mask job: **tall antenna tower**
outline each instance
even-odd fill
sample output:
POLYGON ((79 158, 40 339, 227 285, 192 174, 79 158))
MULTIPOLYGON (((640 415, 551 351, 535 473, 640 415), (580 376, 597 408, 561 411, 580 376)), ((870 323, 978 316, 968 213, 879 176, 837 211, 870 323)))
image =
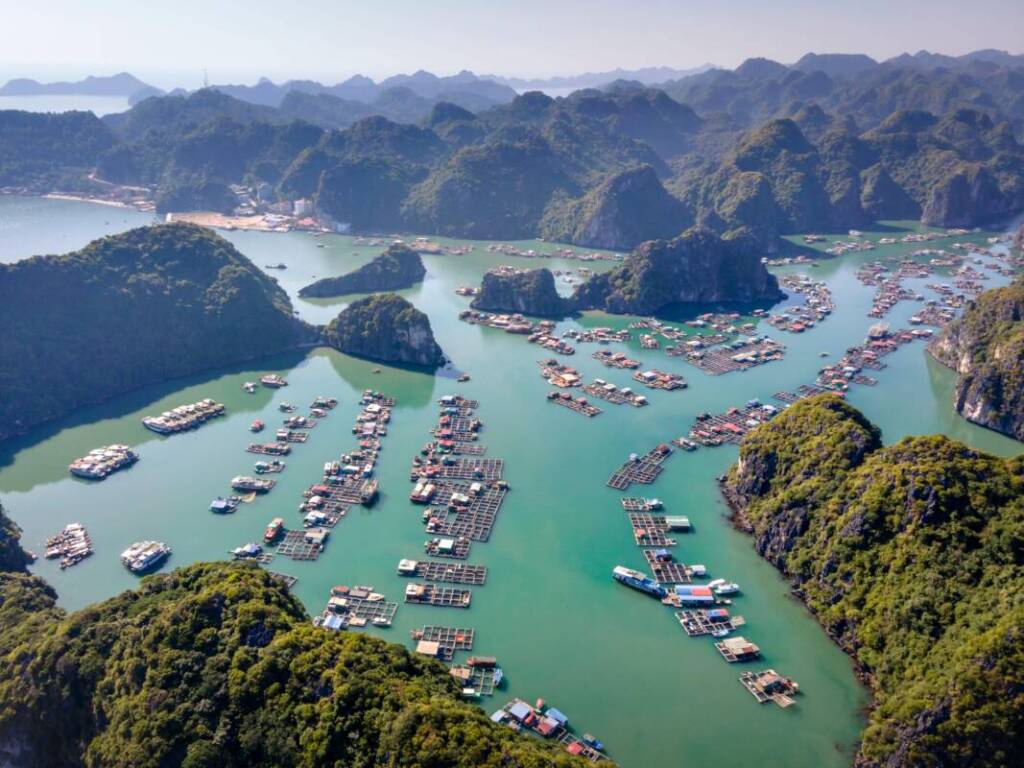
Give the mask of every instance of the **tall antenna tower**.
POLYGON ((207 69, 204 66, 204 70, 203 85, 204 89, 209 87, 209 85, 207 69))

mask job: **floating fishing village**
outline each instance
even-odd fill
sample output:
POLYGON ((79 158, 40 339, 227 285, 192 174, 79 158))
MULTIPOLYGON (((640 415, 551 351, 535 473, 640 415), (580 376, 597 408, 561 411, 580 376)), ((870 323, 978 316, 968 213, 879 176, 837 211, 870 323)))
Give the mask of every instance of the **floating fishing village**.
MULTIPOLYGON (((451 296, 474 297, 481 292, 459 273, 445 288, 451 327, 523 351, 512 363, 502 357, 497 367, 518 366, 517 394, 544 409, 540 421, 523 426, 528 438, 564 444, 551 467, 572 454, 574 439, 607 444, 611 459, 587 468, 588 482, 606 496, 600 513, 611 512, 629 551, 600 562, 600 579, 646 613, 656 600, 668 614, 665 630, 725 670, 736 696, 799 716, 804 695, 811 702, 822 681, 784 652, 778 636, 766 631, 759 588, 720 551, 702 542, 702 532, 717 524, 666 487, 665 472, 684 477, 686 462, 701 461, 705 448, 733 446, 801 400, 828 392, 843 396, 883 383, 894 353, 935 336, 996 276, 1013 274, 1019 265, 1013 256, 959 241, 947 247, 889 256, 881 250, 856 267, 856 283, 870 294, 868 311, 855 316, 866 327, 854 343, 816 345, 833 326, 849 321, 839 303, 846 295, 819 271, 796 272, 788 267, 826 261, 777 260, 779 285, 787 297, 771 307, 734 311, 727 305, 679 319, 566 315, 557 319, 463 308, 451 296), (799 377, 775 378, 791 353, 801 365, 799 377), (708 400, 708 381, 720 383, 730 399, 708 400), (735 380, 746 380, 747 391, 731 402, 735 380), (641 495, 651 486, 661 499, 641 495)), ((131 467, 164 443, 198 443, 230 431, 232 465, 205 488, 194 512, 223 526, 245 523, 217 546, 219 555, 261 567, 310 604, 307 591, 315 591, 311 622, 325 632, 368 632, 402 639, 413 653, 445 665, 463 699, 482 703, 492 720, 595 762, 615 759, 614 725, 593 726, 611 748, 536 694, 560 697, 558 690, 521 682, 523 658, 508 654, 510 637, 491 631, 488 613, 507 573, 494 558, 498 517, 531 502, 511 493, 521 458, 491 456, 483 416, 508 406, 499 393, 477 387, 477 370, 464 394, 419 394, 400 412, 389 372, 380 377, 381 390, 365 388, 374 378, 347 381, 356 394, 310 395, 293 371, 231 374, 232 398, 212 389, 172 397, 131 418, 137 433, 119 431, 106 439, 125 441, 92 450, 67 467, 75 478, 101 481, 131 467), (367 575, 336 552, 341 534, 388 516, 418 537, 412 548, 404 540, 387 562, 388 573, 367 575), (436 405, 436 417, 407 465, 396 455, 407 490, 378 475, 384 447, 396 422, 436 405), (338 411, 352 406, 351 438, 337 443, 338 411), (327 583, 311 567, 332 569, 327 583)), ((144 576, 188 558, 188 544, 156 531, 140 531, 111 550, 77 522, 47 531, 45 560, 83 574, 99 559, 117 560, 129 574, 144 576)), ((475 250, 525 258, 568 258, 557 251, 539 256, 496 245, 475 250)), ((841 253, 875 250, 877 244, 860 237, 831 245, 841 253)), ((462 255, 454 245, 434 249, 424 240, 421 252, 440 258, 462 255)), ((438 386, 470 377, 453 365, 435 380, 438 386)), ((567 284, 591 271, 564 268, 552 272, 567 284)), ((551 573, 531 575, 528 588, 542 595, 551 573)), ((617 261, 619 257, 576 255, 575 261, 617 261)), ((553 483, 546 504, 557 504, 561 487, 553 483)), ((95 535, 100 522, 81 516, 95 535)))

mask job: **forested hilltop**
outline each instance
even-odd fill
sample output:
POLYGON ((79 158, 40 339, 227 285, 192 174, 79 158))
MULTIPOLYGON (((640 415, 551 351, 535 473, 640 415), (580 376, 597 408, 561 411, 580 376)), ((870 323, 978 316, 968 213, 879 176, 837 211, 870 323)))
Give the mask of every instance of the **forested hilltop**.
POLYGON ((0 112, 0 185, 38 191, 89 187, 92 168, 100 181, 151 187, 160 210, 231 209, 237 204, 229 185, 243 183, 259 191, 264 203, 310 198, 321 220, 364 232, 410 231, 495 240, 543 236, 589 246, 628 249, 650 239, 674 237, 695 223, 721 234, 744 234, 763 252, 781 248, 780 234, 862 228, 879 219, 916 218, 934 226, 969 227, 1000 220, 1024 210, 1024 59, 996 52, 980 52, 959 58, 923 54, 879 63, 864 57, 811 55, 790 66, 755 58, 732 70, 713 69, 655 87, 624 81, 554 99, 536 91, 513 97, 506 91, 487 102, 485 81, 463 78, 451 85, 477 88, 480 99, 445 100, 444 88, 428 79, 396 85, 373 99, 430 99, 414 117, 400 109, 373 108, 351 98, 364 83, 355 82, 337 92, 308 85, 228 87, 144 99, 128 112, 91 121, 73 113, 58 116, 0 112))
POLYGON ((0 359, 0 440, 35 425, 141 386, 279 352, 316 339, 316 330, 294 318, 290 302, 283 289, 225 240, 209 230, 185 223, 141 228, 95 241, 81 250, 58 256, 39 256, 0 267, 0 326, 3 330, 0 359))
MULTIPOLYGON (((25 573, 20 558, 2 558, 0 569, 0 764, 29 768, 214 768, 336 765, 399 768, 446 767, 541 768, 582 766, 587 763, 558 748, 492 723, 478 707, 458 700, 458 685, 440 663, 413 655, 400 646, 356 633, 326 631, 312 626, 301 605, 275 577, 255 566, 239 564, 201 564, 146 578, 138 588, 70 615, 55 606, 56 594, 43 580, 25 573)), ((17 547, 16 530, 0 510, 0 556, 8 546, 17 547)))
POLYGON ((883 448, 879 430, 837 396, 825 395, 799 402, 748 435, 724 487, 741 526, 753 534, 757 550, 793 581, 794 589, 833 638, 855 659, 875 698, 856 761, 858 765, 897 768, 922 766, 1003 767, 1016 764, 1024 746, 1024 457, 1001 459, 940 436, 910 437, 883 448))

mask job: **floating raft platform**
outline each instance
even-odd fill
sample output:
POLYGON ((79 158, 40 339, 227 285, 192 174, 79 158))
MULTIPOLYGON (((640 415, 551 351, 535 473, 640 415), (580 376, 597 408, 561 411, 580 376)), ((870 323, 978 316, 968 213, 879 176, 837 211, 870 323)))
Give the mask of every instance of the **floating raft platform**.
POLYGON ((715 610, 686 610, 676 611, 675 615, 680 625, 689 636, 693 637, 711 635, 718 631, 732 632, 746 623, 741 616, 730 616, 723 608, 715 610))
POLYGON ((468 455, 477 456, 484 455, 487 449, 485 445, 460 442, 455 442, 450 452, 455 455, 468 455))
POLYGON ((487 575, 487 566, 459 563, 428 561, 403 561, 399 565, 399 575, 418 576, 426 581, 433 582, 442 582, 480 586, 485 583, 487 575))
POLYGON ((653 514, 645 512, 631 512, 627 514, 633 530, 635 542, 638 546, 665 547, 675 546, 677 541, 667 535, 670 529, 666 516, 653 514))
POLYGON ((475 630, 471 628, 457 628, 427 625, 418 630, 411 630, 412 639, 422 643, 437 643, 437 657, 447 662, 451 662, 456 651, 472 651, 475 634, 475 630))
POLYGON ((491 482, 502 479, 504 464, 503 459, 487 458, 462 458, 449 463, 426 464, 414 465, 413 470, 414 477, 426 476, 430 479, 440 479, 491 482))
POLYGON ((350 629, 372 624, 376 626, 390 626, 398 609, 398 603, 381 600, 373 600, 345 595, 337 595, 330 598, 322 615, 321 626, 331 629, 350 629))
POLYGON ((784 345, 769 339, 760 339, 752 341, 709 348, 688 354, 684 358, 687 362, 712 375, 720 375, 739 370, 744 370, 776 360, 781 360, 784 355, 784 345))
POLYGON ((476 541, 488 541, 496 520, 496 514, 490 511, 472 512, 455 512, 450 509, 434 509, 428 511, 429 515, 427 521, 426 532, 449 537, 461 537, 476 541))
POLYGON ((618 490, 626 490, 632 483, 649 484, 654 482, 663 469, 662 464, 672 454, 672 450, 667 444, 661 444, 650 451, 642 457, 633 456, 617 470, 612 475, 607 482, 608 486, 618 490))
POLYGON ((548 392, 547 399, 548 401, 566 408, 576 413, 589 417, 593 417, 602 413, 601 409, 592 405, 584 398, 574 398, 568 393, 561 393, 556 391, 548 392))
POLYGON ((584 741, 570 732, 565 730, 559 738, 559 742, 565 746, 566 751, 585 758, 591 762, 597 763, 606 760, 606 756, 592 747, 584 741))
POLYGON ((620 352, 614 353, 609 350, 603 349, 594 352, 591 356, 607 367, 623 369, 634 369, 639 368, 641 364, 639 360, 628 358, 625 354, 620 352))
POLYGON ((660 509, 662 505, 660 501, 645 498, 633 497, 625 497, 620 500, 624 510, 628 512, 649 512, 653 510, 660 509))
POLYGON ((432 584, 410 584, 406 587, 405 598, 406 603, 443 607, 449 607, 465 609, 470 608, 471 596, 471 591, 467 589, 437 586, 432 584))
POLYGON ((253 454, 262 455, 282 456, 287 455, 291 452, 291 447, 285 443, 274 443, 262 444, 252 443, 247 446, 246 451, 253 454))
POLYGON ((775 670, 770 669, 759 672, 744 672, 739 679, 741 683, 754 697, 758 703, 763 704, 771 701, 782 708, 788 708, 797 702, 791 697, 799 692, 799 686, 796 682, 778 674, 775 670))
POLYGON ((298 560, 312 561, 318 559, 323 549, 322 544, 307 537, 309 530, 291 530, 286 532, 276 548, 276 553, 298 560))
POLYGON ((760 651, 759 647, 742 637, 733 637, 715 643, 715 647, 726 661, 730 663, 744 662, 754 660, 760 656, 760 651))
POLYGON ((690 583, 691 577, 689 570, 686 565, 675 560, 666 550, 646 549, 642 552, 653 573, 653 577, 661 584, 683 584, 690 583))
POLYGON ((592 396, 617 405, 627 404, 636 407, 642 407, 648 404, 646 397, 634 394, 629 390, 624 390, 609 384, 602 385, 596 381, 582 387, 583 391, 592 396))
POLYGON ((430 556, 454 559, 464 559, 468 558, 471 543, 469 539, 460 537, 458 538, 435 538, 424 543, 424 552, 430 556))

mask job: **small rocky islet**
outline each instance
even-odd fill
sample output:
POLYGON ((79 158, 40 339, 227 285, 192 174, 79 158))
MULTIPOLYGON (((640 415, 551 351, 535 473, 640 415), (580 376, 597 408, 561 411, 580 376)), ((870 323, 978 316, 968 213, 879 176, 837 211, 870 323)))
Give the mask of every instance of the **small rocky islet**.
POLYGON ((368 293, 380 291, 393 291, 408 288, 423 280, 426 271, 419 253, 403 243, 393 243, 383 252, 368 263, 349 273, 336 277, 322 278, 300 289, 299 296, 305 298, 329 298, 357 293, 368 293))

